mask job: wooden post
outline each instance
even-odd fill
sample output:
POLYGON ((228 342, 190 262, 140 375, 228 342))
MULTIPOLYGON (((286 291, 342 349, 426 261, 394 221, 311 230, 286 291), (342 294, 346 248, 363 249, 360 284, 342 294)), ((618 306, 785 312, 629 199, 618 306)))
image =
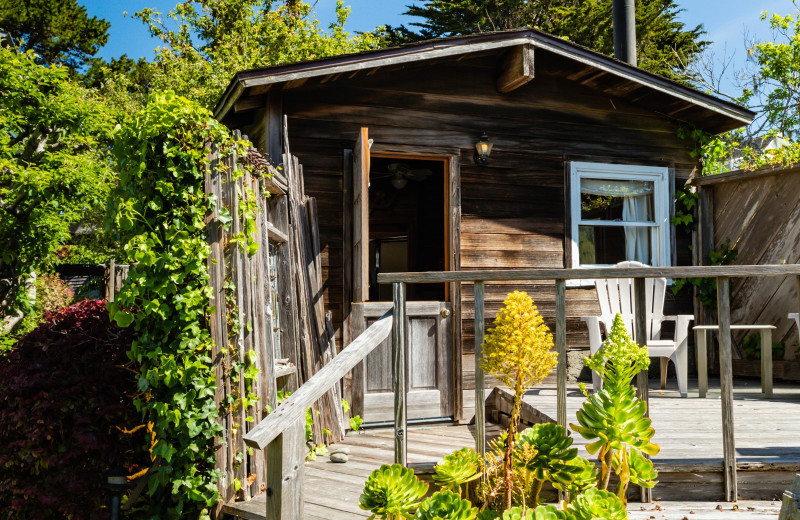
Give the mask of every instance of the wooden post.
POLYGON ((557 371, 557 423, 566 429, 567 425, 567 408, 566 404, 567 390, 567 369, 566 365, 567 361, 566 326, 566 283, 564 279, 557 279, 555 283, 556 291, 556 349, 558 358, 557 371))
POLYGON ((305 417, 279 435, 267 446, 266 491, 266 520, 299 520, 303 518, 303 492, 302 488, 305 451, 305 417))
POLYGON ((482 457, 485 453, 486 440, 485 437, 485 419, 484 372, 480 365, 482 354, 482 345, 484 341, 484 329, 485 325, 484 306, 484 281, 476 281, 474 284, 474 301, 475 315, 474 319, 475 337, 475 349, 474 347, 475 361, 474 379, 475 387, 475 434, 476 450, 482 457))
POLYGON ((109 264, 109 276, 107 284, 107 298, 108 302, 115 302, 116 284, 116 271, 115 258, 111 257, 109 264))
MULTIPOLYGON (((645 285, 646 281, 644 278, 634 278, 634 284, 635 332, 636 342, 641 345, 646 345, 648 340, 647 327, 646 321, 647 317, 646 304, 646 289, 645 285)), ((637 376, 637 394, 640 400, 644 402, 647 406, 646 415, 649 416, 649 401, 648 370, 643 370, 637 376)), ((643 487, 640 490, 642 503, 648 503, 652 502, 652 489, 643 487)))
POLYGON ((722 419, 723 447, 723 462, 725 493, 726 500, 732 502, 737 500, 737 486, 734 432, 733 393, 730 306, 728 277, 717 277, 717 296, 718 302, 720 378, 722 419))
POLYGON ((407 416, 406 393, 406 357, 407 327, 406 304, 406 285, 402 282, 394 282, 393 287, 393 326, 392 330, 393 350, 393 380, 394 402, 394 420, 395 437, 394 441, 395 463, 407 466, 407 416))
POLYGON ((696 330, 695 332, 697 355, 698 384, 699 396, 701 398, 706 398, 708 389, 708 370, 707 366, 708 362, 707 351, 707 330, 696 330))
POLYGON ((768 328, 761 330, 761 380, 762 392, 765 398, 773 398, 773 371, 772 348, 772 330, 768 328))

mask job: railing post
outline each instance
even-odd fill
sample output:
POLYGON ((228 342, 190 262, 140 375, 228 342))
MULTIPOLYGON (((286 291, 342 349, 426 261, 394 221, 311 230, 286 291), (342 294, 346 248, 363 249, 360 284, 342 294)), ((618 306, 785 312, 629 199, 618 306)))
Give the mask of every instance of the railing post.
MULTIPOLYGON (((641 345, 646 345, 648 339, 646 318, 647 320, 646 301, 646 279, 642 278, 634 278, 634 285, 635 335, 637 343, 641 345)), ((650 416, 649 401, 648 370, 643 370, 637 376, 637 394, 640 400, 646 404, 646 415, 650 416)), ((648 503, 652 502, 652 488, 640 487, 640 498, 643 503, 648 503)))
POLYGON ((474 355, 475 363, 474 375, 475 391, 475 434, 476 450, 482 457, 485 453, 486 442, 485 435, 485 394, 484 372, 480 365, 482 354, 482 345, 484 341, 485 314, 484 301, 484 281, 474 281, 474 306, 475 314, 474 319, 475 339, 474 355))
POLYGON ((269 443, 266 450, 266 520, 299 520, 303 518, 303 480, 305 449, 305 418, 297 421, 295 425, 288 428, 269 443))
POLYGON ((394 402, 394 419, 395 437, 394 441, 395 463, 407 466, 407 424, 406 381, 407 324, 406 307, 406 283, 396 281, 393 285, 393 327, 392 331, 393 349, 393 380, 394 402))
POLYGON ((730 502, 738 500, 734 432, 733 395, 733 388, 730 316, 729 277, 717 277, 717 298, 718 302, 720 378, 723 443, 723 462, 725 493, 726 500, 730 502))
POLYGON ((566 318, 566 283, 564 279, 557 279, 555 283, 556 293, 556 332, 555 336, 557 356, 557 423, 566 429, 567 425, 567 365, 566 318))

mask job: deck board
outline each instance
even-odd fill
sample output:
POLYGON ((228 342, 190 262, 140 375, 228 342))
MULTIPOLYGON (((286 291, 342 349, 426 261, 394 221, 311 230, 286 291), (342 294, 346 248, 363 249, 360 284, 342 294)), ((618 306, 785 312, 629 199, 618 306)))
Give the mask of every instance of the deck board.
MULTIPOLYGON (((654 488, 653 497, 664 500, 653 504, 630 503, 629 508, 631 520, 680 520, 685 517, 695 520, 727 518, 757 520, 776 517, 781 505, 777 500, 780 490, 789 488, 793 473, 800 471, 800 410, 800 390, 783 384, 776 385, 774 400, 760 398, 758 382, 737 382, 734 405, 740 499, 755 499, 759 501, 740 501, 738 510, 732 510, 732 504, 707 499, 708 489, 722 489, 721 463, 722 459, 721 411, 718 386, 711 380, 708 399, 698 399, 696 389, 687 400, 680 398, 673 387, 663 391, 651 388, 650 401, 651 416, 656 432, 654 441, 663 447, 654 461, 661 472, 661 483, 654 488)), ((384 428, 351 432, 341 443, 329 448, 346 447, 350 450, 349 462, 342 464, 331 463, 327 456, 319 456, 316 461, 307 463, 304 480, 305 517, 314 520, 357 520, 370 516, 358 508, 358 497, 369 474, 380 465, 393 462, 393 430, 384 428)), ((409 428, 409 462, 435 462, 454 450, 474 444, 473 427, 463 424, 418 426, 409 428)), ((555 387, 536 388, 525 396, 525 401, 547 414, 555 417, 555 387)), ((226 506, 226 512, 243 511, 242 518, 261 519, 266 508, 262 494, 248 503, 226 506)), ((577 387, 570 387, 567 400, 568 418, 574 423, 575 413, 584 400, 577 387)), ((586 441, 573 434, 583 456, 588 456, 584 448, 586 441)), ((491 424, 487 432, 496 435, 499 429, 491 424)))

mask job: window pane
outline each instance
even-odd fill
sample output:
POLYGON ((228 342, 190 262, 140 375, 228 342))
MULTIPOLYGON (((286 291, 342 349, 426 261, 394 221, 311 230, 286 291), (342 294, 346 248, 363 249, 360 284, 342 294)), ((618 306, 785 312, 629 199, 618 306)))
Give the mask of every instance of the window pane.
POLYGON ((652 228, 646 227, 593 226, 579 226, 579 261, 581 265, 590 264, 614 264, 628 260, 634 260, 653 266, 651 255, 651 240, 652 228))
POLYGON ((655 222, 654 215, 654 185, 653 181, 614 180, 581 178, 581 219, 588 220, 655 222))

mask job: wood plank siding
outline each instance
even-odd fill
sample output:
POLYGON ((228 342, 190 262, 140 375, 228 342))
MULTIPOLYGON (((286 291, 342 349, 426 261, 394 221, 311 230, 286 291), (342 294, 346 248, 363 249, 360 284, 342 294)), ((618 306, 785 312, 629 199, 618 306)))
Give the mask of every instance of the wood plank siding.
MULTIPOLYGON (((694 144, 677 138, 679 122, 617 96, 604 93, 596 75, 587 74, 587 67, 537 49, 534 79, 506 94, 498 94, 496 83, 501 55, 485 53, 388 67, 352 74, 310 79, 300 87, 282 89, 283 113, 287 115, 291 150, 304 166, 305 194, 317 198, 323 270, 325 308, 332 311, 338 342, 342 340, 343 309, 351 288, 344 287, 343 234, 343 151, 353 147, 361 127, 368 127, 374 153, 408 153, 459 157, 461 185, 460 269, 566 267, 568 235, 566 189, 570 161, 589 161, 667 166, 673 172, 675 185, 682 186, 696 165, 689 153, 694 144), (473 159, 474 145, 484 131, 494 144, 487 166, 478 166, 473 159)), ((509 290, 526 290, 536 301, 550 328, 555 329, 555 288, 553 284, 486 283, 486 317, 491 322, 509 290)), ((588 348, 588 335, 580 317, 599 313, 593 287, 567 289, 568 348, 588 348)), ((473 364, 473 287, 463 283, 461 305, 464 384, 469 389, 473 364)), ((691 265, 688 235, 672 245, 679 265, 691 265)), ((262 135, 258 115, 249 121, 231 117, 252 135, 262 135)), ((692 312, 689 299, 675 301, 671 296, 666 311, 671 314, 679 310, 692 312)))

